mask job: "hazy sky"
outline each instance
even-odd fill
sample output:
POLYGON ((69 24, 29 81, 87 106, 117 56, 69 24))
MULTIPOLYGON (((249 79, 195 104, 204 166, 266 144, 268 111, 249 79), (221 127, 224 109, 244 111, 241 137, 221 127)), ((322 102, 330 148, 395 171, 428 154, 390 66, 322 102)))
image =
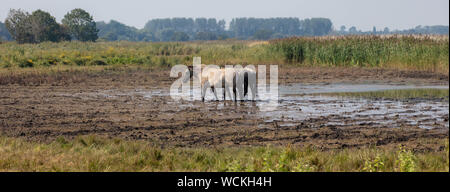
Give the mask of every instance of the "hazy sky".
POLYGON ((40 9, 50 12, 59 22, 67 12, 74 8, 82 8, 91 13, 96 21, 108 21, 112 19, 141 29, 149 19, 175 17, 212 17, 229 21, 235 17, 296 17, 300 18, 323 17, 330 18, 337 30, 342 25, 349 27, 353 25, 362 30, 371 30, 374 25, 379 30, 387 26, 391 29, 403 29, 410 28, 420 25, 449 25, 449 0, 313 0, 207 0, 160 0, 156 1, 146 0, 0 0, 0 20, 4 21, 10 8, 20 8, 30 12, 36 9, 40 9))

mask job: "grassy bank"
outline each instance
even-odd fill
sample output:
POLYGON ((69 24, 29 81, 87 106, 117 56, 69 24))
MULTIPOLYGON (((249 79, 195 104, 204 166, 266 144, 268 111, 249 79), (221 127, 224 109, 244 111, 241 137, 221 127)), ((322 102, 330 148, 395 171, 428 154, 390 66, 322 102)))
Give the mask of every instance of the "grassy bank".
POLYGON ((449 171, 449 148, 448 139, 438 140, 437 142, 442 143, 443 151, 414 153, 410 150, 400 146, 396 148, 380 148, 370 147, 358 149, 349 149, 322 151, 313 147, 279 147, 273 146, 261 147, 201 148, 161 148, 144 141, 127 141, 116 139, 104 139, 93 136, 83 136, 70 141, 60 138, 49 144, 24 141, 16 138, 0 137, 0 171, 300 171, 431 171, 449 171))
POLYGON ((347 66, 388 68, 422 70, 444 73, 448 73, 449 46, 448 41, 448 36, 405 36, 396 37, 360 36, 342 37, 292 38, 270 41, 237 41, 233 40, 223 41, 189 42, 170 42, 156 43, 134 42, 102 42, 92 43, 72 42, 29 44, 4 43, 0 44, 0 68, 29 68, 58 66, 136 65, 158 67, 168 67, 178 64, 192 64, 193 56, 201 56, 204 64, 216 64, 220 65, 231 64, 284 64, 300 66, 347 66))

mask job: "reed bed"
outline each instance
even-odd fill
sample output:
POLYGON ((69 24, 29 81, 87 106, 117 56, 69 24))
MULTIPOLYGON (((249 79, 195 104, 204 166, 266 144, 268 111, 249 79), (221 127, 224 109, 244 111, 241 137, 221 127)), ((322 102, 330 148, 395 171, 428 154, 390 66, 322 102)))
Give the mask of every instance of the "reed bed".
POLYGON ((321 37, 297 37, 270 41, 271 49, 282 53, 286 63, 299 65, 320 66, 342 66, 371 67, 388 68, 405 69, 448 73, 449 69, 449 45, 448 36, 398 36, 393 35, 389 36, 343 36, 321 37))

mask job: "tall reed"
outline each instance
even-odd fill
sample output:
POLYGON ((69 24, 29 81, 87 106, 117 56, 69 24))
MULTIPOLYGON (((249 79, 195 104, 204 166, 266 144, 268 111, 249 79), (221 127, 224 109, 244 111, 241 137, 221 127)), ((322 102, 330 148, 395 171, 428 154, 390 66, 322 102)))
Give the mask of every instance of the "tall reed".
POLYGON ((449 45, 448 36, 443 36, 439 39, 434 36, 344 36, 340 37, 298 37, 274 40, 270 42, 270 50, 277 51, 283 54, 285 62, 301 65, 344 66, 373 67, 382 67, 421 70, 437 72, 444 72, 448 73, 449 65, 449 45))

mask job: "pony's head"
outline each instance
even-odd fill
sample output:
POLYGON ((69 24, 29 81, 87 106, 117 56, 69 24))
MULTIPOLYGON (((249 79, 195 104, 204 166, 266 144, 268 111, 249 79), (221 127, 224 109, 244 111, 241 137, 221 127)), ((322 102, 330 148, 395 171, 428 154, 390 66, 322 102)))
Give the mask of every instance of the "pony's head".
POLYGON ((185 83, 189 81, 193 76, 193 66, 188 66, 188 70, 186 70, 183 81, 185 83))

